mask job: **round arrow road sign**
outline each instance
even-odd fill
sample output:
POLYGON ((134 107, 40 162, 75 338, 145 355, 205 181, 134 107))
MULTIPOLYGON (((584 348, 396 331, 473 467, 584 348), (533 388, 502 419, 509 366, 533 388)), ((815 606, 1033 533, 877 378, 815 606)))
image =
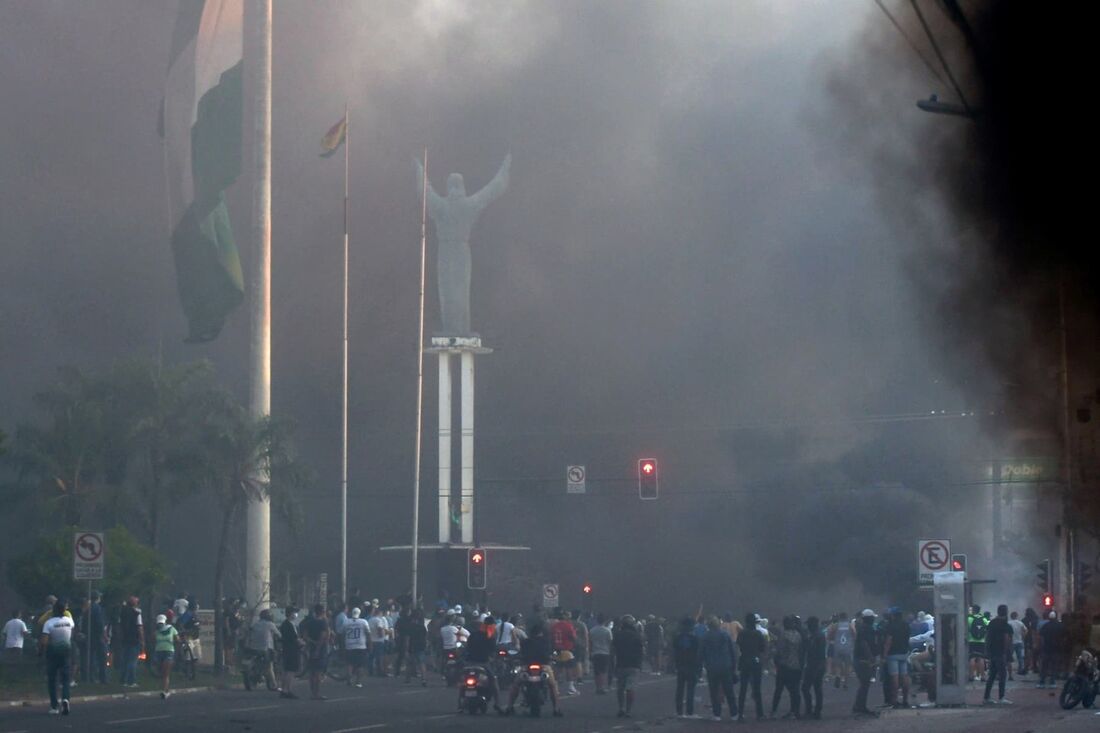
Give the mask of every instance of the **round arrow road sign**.
POLYGON ((103 547, 101 539, 99 535, 94 533, 83 533, 77 537, 75 544, 75 552, 78 559, 84 562, 92 563, 98 561, 102 555, 103 547))

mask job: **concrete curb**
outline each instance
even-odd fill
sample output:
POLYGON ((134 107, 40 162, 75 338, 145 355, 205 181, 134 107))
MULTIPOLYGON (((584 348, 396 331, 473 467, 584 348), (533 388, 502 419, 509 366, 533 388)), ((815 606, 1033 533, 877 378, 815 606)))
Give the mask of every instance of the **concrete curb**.
MULTIPOLYGON (((141 691, 130 693, 120 693, 74 697, 71 702, 92 702, 141 698, 152 698, 159 697, 161 691, 141 691)), ((195 693, 237 689, 233 686, 220 687, 216 686, 207 686, 203 687, 190 687, 171 690, 172 696, 195 693)), ((46 698, 38 698, 34 699, 3 701, 3 707, 31 707, 39 705, 48 706, 50 701, 46 698)))

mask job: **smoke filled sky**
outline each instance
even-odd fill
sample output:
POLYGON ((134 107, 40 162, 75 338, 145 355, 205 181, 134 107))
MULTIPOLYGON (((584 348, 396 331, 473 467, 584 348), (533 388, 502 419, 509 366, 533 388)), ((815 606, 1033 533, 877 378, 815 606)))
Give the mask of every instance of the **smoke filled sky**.
MULTIPOLYGON (((431 182, 441 191, 448 172, 461 172, 471 193, 489 180, 508 151, 513 155, 510 190, 486 210, 473 234, 473 327, 497 352, 478 361, 478 462, 480 478, 557 477, 568 463, 586 463, 592 476, 625 479, 641 452, 661 457, 663 491, 709 489, 776 474, 789 462, 838 464, 853 451, 887 438, 881 455, 904 458, 907 435, 847 418, 971 408, 934 336, 936 286, 953 275, 914 271, 920 250, 945 247, 935 199, 927 202, 926 228, 901 239, 877 200, 874 180, 839 141, 853 124, 827 88, 839 60, 879 18, 865 2, 521 2, 276 0, 275 7, 273 129, 273 406, 297 421, 302 452, 320 476, 309 506, 309 531, 334 540, 312 559, 334 571, 340 402, 341 161, 318 158, 320 136, 351 107, 351 461, 353 553, 404 540, 408 533, 414 418, 419 207, 411 159, 429 146, 431 182), (760 435, 714 427, 755 427, 760 435)), ((0 366, 0 421, 6 429, 27 415, 30 397, 62 363, 99 368, 126 354, 163 352, 168 360, 207 357, 241 395, 247 384, 248 307, 239 308, 212 346, 184 346, 185 324, 175 296, 156 115, 164 80, 175 2, 5 2, 0 12, 0 366)), ((900 80, 895 134, 926 123, 911 103, 934 89, 916 75, 900 80)), ((229 202, 248 278, 249 258, 247 167, 229 202)), ((837 467, 837 480, 898 481, 886 458, 855 478, 837 467)), ((944 445, 972 440, 976 425, 943 422, 944 445)), ((434 430, 434 362, 427 361, 426 431, 434 430)), ((428 332, 439 319, 430 266, 428 332)), ((425 475, 433 477, 434 442, 425 443, 425 475)), ((940 443, 945 465, 962 458, 940 443)), ((551 490, 518 483, 508 491, 551 490)))

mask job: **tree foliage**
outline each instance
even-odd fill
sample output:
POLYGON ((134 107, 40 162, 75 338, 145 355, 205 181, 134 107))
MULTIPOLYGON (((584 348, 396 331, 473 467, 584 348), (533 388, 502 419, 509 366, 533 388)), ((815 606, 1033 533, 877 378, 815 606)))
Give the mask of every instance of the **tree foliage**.
MULTIPOLYGON (((10 559, 7 568, 7 578, 12 587, 29 603, 36 603, 49 594, 72 599, 86 594, 86 581, 73 580, 73 542, 77 527, 70 526, 39 537, 26 552, 10 559)), ((117 600, 132 594, 152 592, 164 588, 169 578, 168 569, 163 557, 153 549, 143 544, 124 527, 118 526, 106 531, 105 562, 105 578, 93 584, 109 599, 117 600)))

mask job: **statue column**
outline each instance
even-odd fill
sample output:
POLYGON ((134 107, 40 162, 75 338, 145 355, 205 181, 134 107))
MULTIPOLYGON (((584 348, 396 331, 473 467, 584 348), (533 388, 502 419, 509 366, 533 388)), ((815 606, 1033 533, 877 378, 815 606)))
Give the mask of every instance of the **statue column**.
POLYGON ((451 530, 450 509, 452 485, 451 470, 452 452, 451 445, 452 423, 452 402, 451 355, 448 351, 438 350, 439 366, 438 444, 439 455, 438 464, 438 521, 439 543, 448 545, 451 541, 451 530))
POLYGON ((461 536, 463 544, 473 544, 474 493, 474 352, 464 349, 461 353, 461 480, 461 536))

